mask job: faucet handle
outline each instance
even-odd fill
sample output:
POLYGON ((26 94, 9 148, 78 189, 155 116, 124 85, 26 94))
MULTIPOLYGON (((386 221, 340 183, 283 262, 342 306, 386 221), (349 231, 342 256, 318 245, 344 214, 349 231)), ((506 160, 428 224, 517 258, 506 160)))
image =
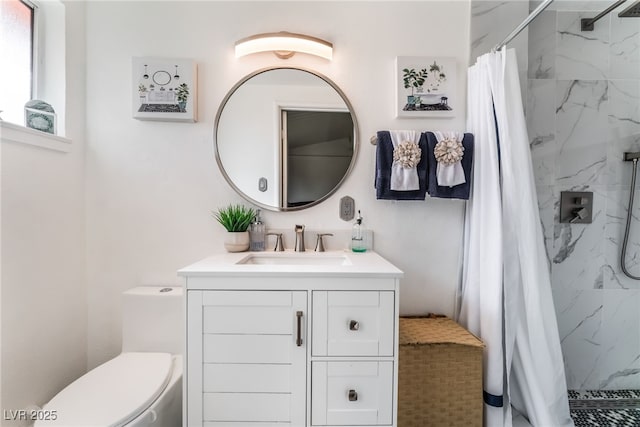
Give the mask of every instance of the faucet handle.
POLYGON ((267 233, 267 236, 274 235, 272 236, 276 236, 276 244, 274 248, 274 251, 284 251, 284 248, 282 238, 282 233, 267 233))
POLYGON ((323 242, 323 236, 333 236, 333 234, 331 233, 318 233, 317 237, 317 241, 315 249, 316 252, 325 252, 325 250, 323 242))

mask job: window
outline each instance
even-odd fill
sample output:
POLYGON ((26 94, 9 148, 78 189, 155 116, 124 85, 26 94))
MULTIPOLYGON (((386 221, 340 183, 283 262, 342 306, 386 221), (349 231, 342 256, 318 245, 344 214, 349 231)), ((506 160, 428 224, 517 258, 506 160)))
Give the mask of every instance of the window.
POLYGON ((34 21, 35 11, 34 5, 22 0, 0 0, 0 58, 2 58, 2 68, 0 72, 0 107, 2 120, 19 124, 24 124, 24 104, 32 98, 33 93, 34 21))

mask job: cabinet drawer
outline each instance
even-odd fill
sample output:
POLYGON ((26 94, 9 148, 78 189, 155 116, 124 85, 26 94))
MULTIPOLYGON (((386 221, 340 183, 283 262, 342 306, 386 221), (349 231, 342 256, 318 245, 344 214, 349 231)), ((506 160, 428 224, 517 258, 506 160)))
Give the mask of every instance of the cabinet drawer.
POLYGON ((395 317, 394 310, 395 304, 393 291, 313 291, 312 331, 312 355, 317 356, 394 356, 394 328, 395 317))
POLYGON ((312 362, 312 425, 392 425, 393 413, 393 361, 369 361, 359 362, 312 362))

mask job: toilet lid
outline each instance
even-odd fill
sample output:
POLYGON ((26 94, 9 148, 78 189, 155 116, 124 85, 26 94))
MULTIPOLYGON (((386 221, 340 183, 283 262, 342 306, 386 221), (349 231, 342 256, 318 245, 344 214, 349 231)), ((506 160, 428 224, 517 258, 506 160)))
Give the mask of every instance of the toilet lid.
POLYGON ((116 427, 127 423, 144 411, 157 399, 166 387, 171 377, 172 369, 172 356, 167 353, 138 353, 132 352, 122 354, 87 373, 57 394, 43 409, 56 410, 57 418, 53 423, 37 424, 46 425, 95 427, 116 427))

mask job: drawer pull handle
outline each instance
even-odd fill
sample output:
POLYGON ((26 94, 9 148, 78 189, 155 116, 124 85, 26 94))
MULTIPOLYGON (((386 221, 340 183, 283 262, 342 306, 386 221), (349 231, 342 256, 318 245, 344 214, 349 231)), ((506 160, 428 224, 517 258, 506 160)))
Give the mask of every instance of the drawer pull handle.
POLYGON ((359 329, 359 322, 355 320, 351 320, 349 323, 349 329, 352 331, 358 331, 359 329))
POLYGON ((353 402, 358 400, 358 394, 355 390, 351 389, 350 389, 348 393, 348 400, 353 402))
POLYGON ((302 339, 301 335, 302 323, 302 319, 303 313, 302 311, 298 311, 296 312, 297 322, 297 333, 296 344, 298 347, 302 346, 302 339))

